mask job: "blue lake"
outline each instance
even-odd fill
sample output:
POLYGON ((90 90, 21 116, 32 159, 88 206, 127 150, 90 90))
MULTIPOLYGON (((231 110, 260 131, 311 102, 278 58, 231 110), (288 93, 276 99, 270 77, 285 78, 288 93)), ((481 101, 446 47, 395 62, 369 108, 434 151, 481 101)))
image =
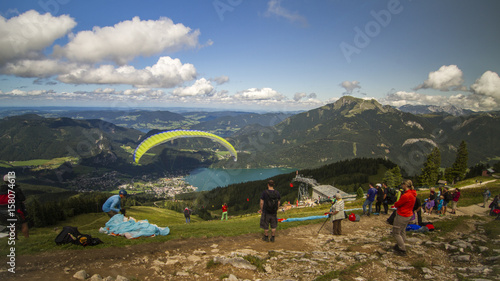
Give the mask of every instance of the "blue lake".
POLYGON ((268 169, 220 169, 200 168, 191 172, 191 174, 185 178, 186 182, 198 188, 198 191, 204 191, 213 189, 217 187, 225 187, 231 184, 241 183, 246 182, 266 179, 280 174, 284 174, 294 172, 295 169, 276 168, 268 169))

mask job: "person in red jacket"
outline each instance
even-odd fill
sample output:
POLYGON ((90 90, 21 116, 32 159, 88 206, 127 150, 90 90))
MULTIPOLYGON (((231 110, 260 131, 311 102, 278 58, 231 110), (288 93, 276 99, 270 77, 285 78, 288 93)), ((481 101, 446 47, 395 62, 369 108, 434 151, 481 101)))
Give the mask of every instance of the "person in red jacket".
POLYGON ((405 241, 406 239, 406 228, 410 220, 413 215, 413 208, 415 203, 416 197, 416 191, 415 191, 411 180, 403 180, 402 187, 404 192, 401 196, 399 200, 394 204, 395 209, 397 207, 396 216, 394 220, 392 234, 397 243, 394 247, 395 253, 402 255, 406 255, 405 241))
POLYGON ((222 214, 221 221, 224 220, 224 217, 227 222, 228 218, 228 207, 226 203, 225 202, 222 206, 222 214))

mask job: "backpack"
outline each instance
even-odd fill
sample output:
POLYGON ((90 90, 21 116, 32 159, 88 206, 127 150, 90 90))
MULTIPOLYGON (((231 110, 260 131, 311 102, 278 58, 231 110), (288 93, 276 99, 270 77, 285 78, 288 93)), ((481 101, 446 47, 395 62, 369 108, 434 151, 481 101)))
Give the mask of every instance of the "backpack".
POLYGON ((278 207, 279 198, 278 193, 275 191, 271 192, 268 190, 266 190, 266 192, 268 196, 268 200, 265 200, 265 203, 264 208, 266 212, 267 213, 271 214, 275 214, 277 212, 279 205, 278 207))
POLYGON ((387 197, 388 203, 392 204, 396 202, 396 192, 395 188, 388 188, 388 192, 387 197))
POLYGON ((92 238, 91 235, 82 234, 78 231, 77 227, 68 226, 64 226, 62 230, 55 239, 55 243, 58 245, 67 244, 72 244, 84 246, 94 246, 104 242, 98 238, 92 238))

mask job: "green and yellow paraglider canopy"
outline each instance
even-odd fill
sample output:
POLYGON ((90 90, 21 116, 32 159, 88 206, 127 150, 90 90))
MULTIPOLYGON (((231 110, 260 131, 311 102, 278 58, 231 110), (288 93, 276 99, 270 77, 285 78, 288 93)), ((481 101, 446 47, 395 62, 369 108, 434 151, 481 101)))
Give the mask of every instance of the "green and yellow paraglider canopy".
POLYGON ((143 154, 153 147, 171 140, 179 138, 195 137, 199 137, 208 138, 214 141, 219 143, 229 150, 230 154, 234 157, 234 161, 237 161, 237 153, 235 149, 229 142, 222 138, 214 134, 202 131, 192 130, 173 130, 159 133, 151 136, 141 142, 135 150, 133 156, 135 163, 138 163, 143 154))

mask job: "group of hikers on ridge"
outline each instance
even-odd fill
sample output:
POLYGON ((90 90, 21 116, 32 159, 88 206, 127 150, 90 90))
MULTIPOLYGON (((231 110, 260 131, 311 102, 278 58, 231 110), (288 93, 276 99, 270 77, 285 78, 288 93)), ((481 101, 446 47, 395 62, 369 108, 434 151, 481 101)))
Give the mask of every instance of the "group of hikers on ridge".
MULTIPOLYGON (((363 206, 363 215, 369 216, 373 213, 388 214, 389 206, 394 210, 388 221, 392 226, 392 234, 396 243, 393 248, 396 254, 403 256, 407 254, 405 242, 406 238, 406 229, 413 217, 422 227, 422 210, 427 214, 431 214, 433 209, 443 216, 446 212, 448 203, 452 203, 451 214, 455 214, 461 191, 457 187, 451 190, 446 187, 441 187, 436 191, 434 187, 430 189, 428 198, 421 202, 411 180, 406 179, 402 182, 398 189, 390 188, 384 183, 374 185, 370 183, 363 206), (372 204, 376 201, 376 212, 372 213, 372 204)), ((275 242, 278 223, 277 213, 281 200, 281 195, 275 188, 274 180, 268 180, 266 189, 261 193, 258 212, 261 216, 259 224, 264 231, 262 240, 268 242, 275 242)), ((332 200, 330 211, 326 213, 331 221, 333 235, 342 235, 342 228, 341 223, 346 217, 344 210, 344 202, 341 193, 337 193, 332 200)), ((111 217, 120 212, 125 215, 125 210, 121 208, 120 199, 128 195, 125 190, 120 190, 119 194, 111 196, 104 204, 102 209, 111 217)), ((222 213, 221 220, 228 220, 228 207, 225 202, 222 206, 222 213)), ((190 223, 191 210, 187 206, 184 211, 186 223, 190 223)), ((489 206, 497 209, 500 201, 498 194, 489 206)), ((483 193, 485 206, 491 194, 487 188, 483 193)))

